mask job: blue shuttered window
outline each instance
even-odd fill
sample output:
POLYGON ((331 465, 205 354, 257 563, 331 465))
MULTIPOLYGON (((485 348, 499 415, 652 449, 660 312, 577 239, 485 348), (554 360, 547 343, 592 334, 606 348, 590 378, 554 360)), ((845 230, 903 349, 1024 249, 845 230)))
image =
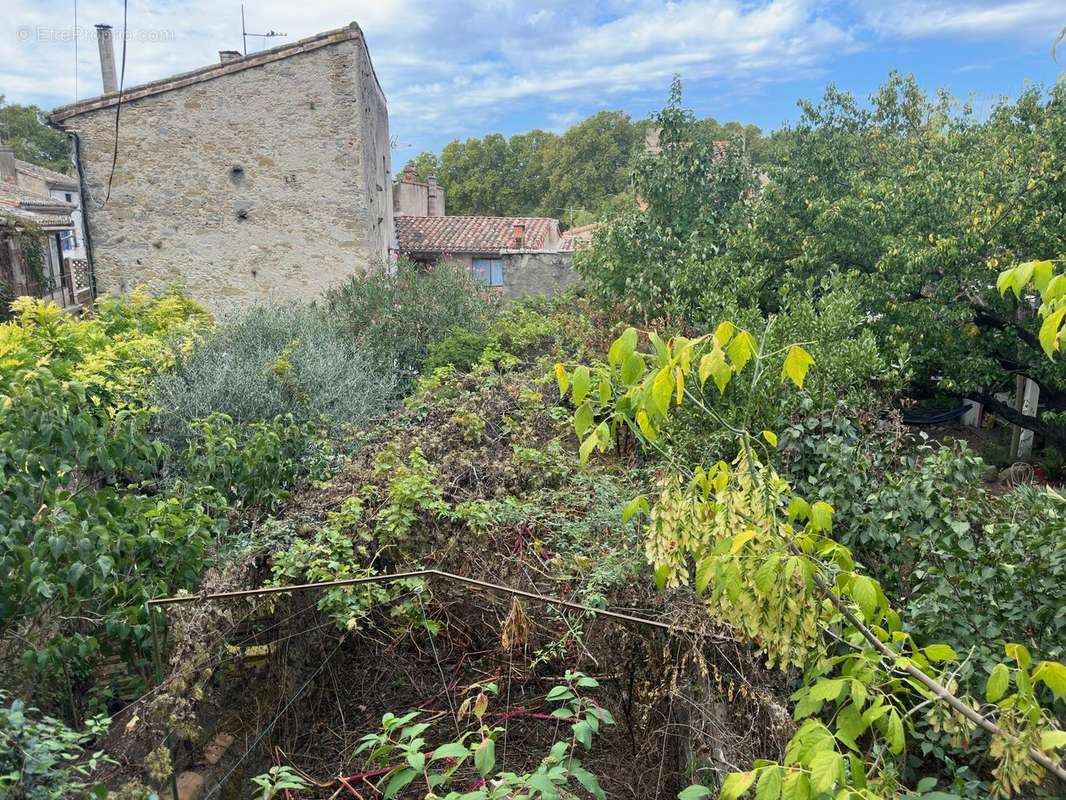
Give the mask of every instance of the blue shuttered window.
POLYGON ((473 261, 473 270, 475 277, 485 285, 491 287, 503 287, 503 268, 501 259, 495 259, 475 258, 473 261))

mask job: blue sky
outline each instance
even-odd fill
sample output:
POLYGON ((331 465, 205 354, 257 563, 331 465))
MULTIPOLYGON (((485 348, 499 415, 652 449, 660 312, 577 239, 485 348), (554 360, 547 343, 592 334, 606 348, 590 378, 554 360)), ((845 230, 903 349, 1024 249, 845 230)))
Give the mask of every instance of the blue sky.
MULTIPOLYGON (((620 109, 640 118, 662 106, 673 73, 683 76, 686 104, 702 116, 753 122, 769 130, 797 118, 796 99, 819 97, 828 82, 865 97, 895 68, 914 73, 927 88, 943 87, 987 110, 999 97, 1016 95, 1028 81, 1051 84, 1066 70, 1066 45, 1057 65, 1050 56, 1051 44, 1066 24, 1065 0, 838 0, 829 3, 812 0, 610 0, 598 3, 524 0, 375 0, 371 2, 247 0, 245 6, 249 31, 282 30, 288 37, 270 40, 271 46, 357 21, 366 33, 375 66, 388 99, 396 162, 424 149, 438 150, 450 140, 497 131, 509 134, 537 127, 559 130, 597 110, 620 109)), ((0 92, 11 102, 32 102, 47 108, 101 92, 92 23, 105 22, 122 27, 122 0, 79 0, 74 28, 74 0, 5 0, 4 31, 0 31, 0 92), (75 38, 78 42, 78 66, 75 72, 75 38)), ((240 49, 240 4, 238 0, 129 0, 127 86, 211 63, 220 49, 240 49)), ((249 50, 260 48, 262 40, 250 40, 249 50)))

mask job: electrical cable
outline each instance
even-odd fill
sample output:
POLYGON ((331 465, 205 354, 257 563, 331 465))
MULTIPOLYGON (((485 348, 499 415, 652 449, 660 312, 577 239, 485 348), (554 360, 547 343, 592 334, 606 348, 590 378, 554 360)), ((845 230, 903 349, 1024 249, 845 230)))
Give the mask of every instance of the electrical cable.
POLYGON ((123 36, 121 65, 118 98, 116 107, 113 157, 105 199, 101 207, 106 205, 110 197, 113 179, 116 167, 119 147, 119 124, 122 105, 122 98, 124 87, 124 76, 126 63, 128 4, 128 0, 123 0, 123 36))

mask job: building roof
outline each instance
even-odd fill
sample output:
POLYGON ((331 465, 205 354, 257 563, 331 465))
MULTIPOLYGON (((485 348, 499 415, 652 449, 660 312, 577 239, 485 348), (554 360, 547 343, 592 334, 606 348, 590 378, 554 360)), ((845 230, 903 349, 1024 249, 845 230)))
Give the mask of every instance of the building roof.
POLYGON ((6 217, 11 217, 18 221, 38 226, 47 230, 59 230, 73 228, 71 213, 77 206, 28 191, 11 182, 0 181, 0 226, 6 217))
MULTIPOLYGON (((294 42, 254 53, 222 63, 218 63, 163 79, 58 107, 49 116, 50 121, 57 123, 77 115, 116 106, 121 98, 122 102, 128 102, 249 69, 337 43, 355 39, 363 39, 363 34, 357 23, 353 22, 344 27, 328 31, 294 42)), ((380 92, 381 88, 374 73, 374 79, 380 92)))
POLYGON ((24 161, 17 159, 15 160, 17 172, 21 172, 62 188, 78 189, 79 185, 77 180, 74 176, 67 175, 24 161))
POLYGON ((531 218, 476 216, 417 216, 399 215, 394 219, 400 253, 495 253, 507 250, 543 250, 556 247, 559 237, 557 220, 548 218, 531 218), (524 225, 524 234, 521 247, 516 247, 514 229, 516 225, 524 225))
POLYGON ((591 241, 594 231, 600 227, 600 223, 592 223, 587 225, 571 228, 561 234, 561 239, 559 247, 560 250, 569 251, 575 250, 578 244, 586 244, 591 241))

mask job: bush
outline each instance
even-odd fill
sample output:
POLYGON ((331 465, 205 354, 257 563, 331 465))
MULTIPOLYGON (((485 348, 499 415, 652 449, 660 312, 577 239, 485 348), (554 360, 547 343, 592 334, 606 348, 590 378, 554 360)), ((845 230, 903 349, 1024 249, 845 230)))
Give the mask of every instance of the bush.
POLYGON ((186 479, 197 486, 215 488, 225 504, 235 509, 253 509, 269 513, 288 497, 290 489, 308 478, 321 477, 325 465, 324 446, 311 423, 296 424, 291 416, 279 417, 267 422, 250 422, 240 426, 224 414, 213 414, 203 420, 193 422, 191 426, 195 433, 186 450, 182 464, 186 479))
POLYGON ((331 426, 363 424, 386 411, 399 394, 398 380, 369 354, 355 350, 336 321, 314 306, 296 304, 276 307, 260 306, 243 311, 222 322, 202 343, 187 354, 179 353, 173 370, 159 377, 153 387, 153 401, 160 410, 157 422, 168 440, 184 443, 192 433, 191 424, 214 413, 224 414, 237 423, 267 421, 289 414, 297 424, 322 421, 331 426))
POLYGON ((451 330, 445 338, 430 346, 428 357, 423 365, 423 374, 431 374, 438 368, 450 366, 465 372, 470 370, 480 359, 490 340, 486 335, 457 328, 451 330))
POLYGON ((356 348, 374 354, 384 362, 394 365, 402 377, 411 380, 420 372, 433 344, 441 341, 455 328, 476 332, 482 331, 491 315, 492 307, 482 288, 465 269, 444 263, 429 269, 405 260, 397 265, 394 273, 378 271, 353 276, 345 283, 328 294, 330 309, 339 316, 356 348))

